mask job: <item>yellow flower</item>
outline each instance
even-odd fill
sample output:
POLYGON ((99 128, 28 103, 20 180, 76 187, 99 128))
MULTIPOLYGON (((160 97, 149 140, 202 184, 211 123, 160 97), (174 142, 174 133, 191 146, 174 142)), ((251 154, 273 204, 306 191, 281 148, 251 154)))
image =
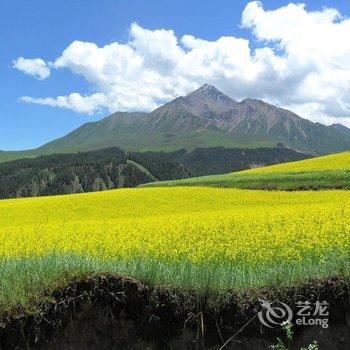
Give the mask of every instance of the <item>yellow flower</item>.
POLYGON ((345 256, 350 252, 350 192, 343 191, 295 192, 277 192, 208 188, 178 188, 127 189, 85 194, 0 201, 0 257, 16 257, 46 254, 52 252, 72 253, 110 260, 117 258, 130 259, 138 257, 169 261, 187 260, 194 263, 241 263, 255 265, 265 263, 287 261, 301 261, 308 257, 323 263, 325 254, 332 252, 345 256))

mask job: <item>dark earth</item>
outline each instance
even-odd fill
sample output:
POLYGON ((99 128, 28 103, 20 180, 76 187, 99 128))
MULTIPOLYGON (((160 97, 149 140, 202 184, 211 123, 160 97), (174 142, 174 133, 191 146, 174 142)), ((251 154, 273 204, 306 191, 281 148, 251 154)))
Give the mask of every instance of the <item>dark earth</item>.
POLYGON ((241 291, 227 291, 220 294, 209 292, 203 294, 174 288, 160 287, 150 287, 138 280, 114 275, 88 276, 50 294, 51 299, 36 305, 38 312, 32 313, 18 308, 2 316, 0 331, 0 349, 38 349, 42 350, 75 349, 80 350, 135 349, 218 349, 268 349, 269 345, 276 344, 277 337, 284 340, 285 334, 279 329, 271 329, 262 325, 256 317, 261 308, 258 298, 286 302, 294 311, 297 300, 308 300, 312 302, 324 300, 329 301, 329 329, 318 326, 294 327, 295 334, 292 349, 299 349, 317 340, 321 349, 334 350, 349 349, 350 339, 350 313, 349 280, 335 277, 321 280, 312 280, 286 287, 265 287, 241 291))

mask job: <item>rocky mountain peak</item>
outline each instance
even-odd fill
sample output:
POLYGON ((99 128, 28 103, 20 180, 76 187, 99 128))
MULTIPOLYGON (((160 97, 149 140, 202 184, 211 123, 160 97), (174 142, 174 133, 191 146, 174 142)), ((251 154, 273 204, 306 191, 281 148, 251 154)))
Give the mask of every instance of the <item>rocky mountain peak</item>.
POLYGON ((207 84, 205 84, 203 85, 195 91, 199 91, 207 94, 212 93, 222 94, 215 86, 207 84))
POLYGON ((229 110, 234 107, 237 102, 232 99, 224 94, 215 87, 208 84, 204 84, 199 88, 188 95, 180 99, 180 103, 184 109, 196 116, 207 117, 214 117, 224 112, 229 110))
POLYGON ((224 96, 227 98, 229 98, 229 97, 225 95, 214 86, 208 84, 204 84, 199 88, 188 95, 187 96, 187 97, 192 96, 197 96, 214 98, 224 96))

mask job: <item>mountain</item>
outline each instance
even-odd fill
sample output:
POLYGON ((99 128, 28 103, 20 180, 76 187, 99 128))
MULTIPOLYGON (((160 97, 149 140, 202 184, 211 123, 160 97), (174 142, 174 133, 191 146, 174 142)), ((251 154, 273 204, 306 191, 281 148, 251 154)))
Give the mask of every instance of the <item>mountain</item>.
POLYGON ((343 128, 331 126, 327 126, 304 119, 294 113, 259 100, 247 98, 240 102, 233 100, 212 86, 206 84, 195 91, 186 96, 177 98, 149 113, 116 113, 96 123, 88 123, 61 139, 52 142, 42 147, 43 150, 52 148, 57 149, 64 149, 68 147, 75 149, 93 149, 115 145, 128 150, 163 150, 168 151, 181 148, 193 149, 199 147, 206 147, 223 146, 231 148, 242 147, 273 146, 279 143, 296 150, 314 154, 321 154, 350 149, 350 133, 345 132, 343 128))
POLYGON ((214 147, 238 148, 275 147, 280 144, 297 151, 316 155, 341 151, 350 149, 350 130, 339 124, 328 126, 304 119, 294 113, 259 100, 247 98, 239 102, 235 101, 212 86, 206 84, 195 91, 186 96, 176 98, 160 107, 150 113, 137 113, 117 112, 97 122, 87 123, 62 138, 53 141, 34 150, 23 152, 0 152, 0 161, 8 160, 22 157, 31 157, 44 154, 96 150, 107 147, 117 147, 130 151, 164 151, 169 152, 183 148, 190 150, 197 148, 214 147))
POLYGON ((126 121, 126 113, 118 112, 96 123, 88 123, 62 138, 49 143, 40 148, 40 152, 65 152, 82 150, 91 150, 106 147, 117 146, 127 150, 138 151, 172 151, 183 148, 192 149, 199 147, 207 147, 224 146, 232 148, 243 146, 273 146, 275 143, 265 139, 249 140, 245 138, 232 138, 231 134, 215 125, 215 118, 228 110, 237 103, 210 85, 205 85, 187 96, 178 98, 158 108, 150 113, 130 113, 130 121, 126 121))

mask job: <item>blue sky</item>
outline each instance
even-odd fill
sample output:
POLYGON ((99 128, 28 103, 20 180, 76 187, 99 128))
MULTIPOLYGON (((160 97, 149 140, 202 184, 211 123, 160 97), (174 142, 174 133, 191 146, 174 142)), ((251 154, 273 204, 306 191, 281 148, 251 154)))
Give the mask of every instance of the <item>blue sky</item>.
MULTIPOLYGON (((263 38, 253 34, 252 28, 240 28, 242 13, 249 1, 184 1, 180 0, 172 1, 161 0, 157 1, 80 0, 68 1, 39 0, 35 1, 19 0, 1 0, 0 5, 0 122, 0 150, 11 150, 33 148, 55 138, 62 136, 85 122, 99 119, 108 114, 114 105, 103 106, 88 113, 79 113, 72 109, 54 107, 47 105, 31 103, 24 103, 19 100, 21 96, 31 96, 35 98, 63 96, 76 91, 85 96, 97 91, 96 86, 87 79, 89 73, 77 74, 67 62, 63 68, 52 70, 49 78, 40 80, 13 68, 13 61, 19 57, 32 58, 41 58, 47 62, 54 62, 73 41, 91 42, 100 47, 116 42, 123 44, 130 40, 130 25, 135 22, 141 27, 151 31, 164 28, 173 30, 177 38, 187 35, 209 41, 215 41, 224 36, 249 39, 249 48, 264 47, 263 38)), ((308 11, 322 11, 324 7, 334 7, 345 17, 350 16, 350 1, 305 1, 308 11)), ((304 105, 297 97, 287 101, 272 93, 268 96, 262 87, 253 97, 262 97, 285 106, 304 105)), ((337 117, 347 117, 345 112, 325 102, 325 115, 330 118, 337 117)), ((274 10, 287 5, 288 1, 266 0, 261 2, 265 10, 274 10)), ((226 93, 230 93, 230 85, 224 80, 214 77, 222 86, 226 93)), ((144 95, 155 103, 160 102, 155 96, 144 95)), ((344 100, 338 103, 348 105, 347 96, 344 91, 344 100)), ((241 97, 237 91, 232 88, 232 97, 241 97)), ((188 84, 182 88, 184 92, 190 88, 188 84)), ((201 75, 197 83, 204 81, 201 75)), ((177 94, 174 88, 170 94, 177 94)), ((347 84, 344 80, 344 90, 347 84)), ((319 103, 319 97, 315 103, 319 103)), ((247 93, 252 90, 246 89, 247 93)))

